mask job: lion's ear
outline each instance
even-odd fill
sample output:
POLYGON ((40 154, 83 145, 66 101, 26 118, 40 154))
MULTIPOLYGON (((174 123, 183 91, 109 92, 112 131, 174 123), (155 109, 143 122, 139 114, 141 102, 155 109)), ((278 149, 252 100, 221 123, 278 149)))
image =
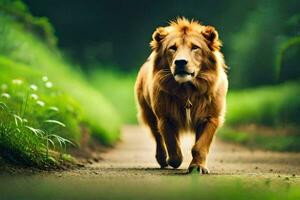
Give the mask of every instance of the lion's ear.
POLYGON ((210 26, 205 26, 203 32, 202 30, 202 35, 204 36, 207 41, 209 48, 214 51, 215 50, 220 50, 220 49, 222 45, 220 39, 219 41, 218 33, 215 29, 214 27, 210 26))
POLYGON ((151 40, 150 45, 153 50, 157 50, 160 46, 162 42, 162 40, 166 37, 168 33, 166 29, 167 28, 162 27, 158 27, 155 31, 152 36, 152 42, 151 40))

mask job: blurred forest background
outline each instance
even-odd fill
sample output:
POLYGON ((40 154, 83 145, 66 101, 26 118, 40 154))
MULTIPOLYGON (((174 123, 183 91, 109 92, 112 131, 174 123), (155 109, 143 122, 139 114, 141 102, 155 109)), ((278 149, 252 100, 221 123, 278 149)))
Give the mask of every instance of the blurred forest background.
MULTIPOLYGON (((121 123, 137 123, 133 94, 133 87, 137 71, 150 53, 149 43, 155 27, 167 25, 169 21, 179 16, 198 20, 204 24, 215 26, 224 45, 223 50, 229 70, 230 92, 228 98, 227 122, 218 135, 222 139, 256 147, 285 151, 300 151, 300 134, 298 130, 300 121, 300 68, 299 64, 300 50, 300 0, 257 0, 240 2, 235 0, 221 1, 197 0, 176 1, 178 0, 152 1, 120 1, 90 0, 86 1, 62 0, 45 0, 41 1, 29 0, 0 0, 0 64, 1 68, 0 83, 2 87, 2 98, 17 90, 8 84, 9 80, 22 79, 30 85, 33 80, 33 72, 37 78, 45 75, 55 83, 58 96, 53 97, 47 90, 41 91, 46 99, 54 98, 51 102, 67 112, 56 116, 66 125, 64 138, 79 145, 83 127, 106 144, 112 144, 117 140, 121 123), (60 105, 62 100, 68 103, 60 105), (65 104, 72 105, 69 109, 65 104), (71 117, 77 115, 76 119, 71 117)), ((28 112, 38 130, 52 130, 53 128, 38 126, 40 118, 28 112)), ((20 97, 19 102, 25 102, 20 97)), ((42 111, 40 116, 46 116, 42 111)), ((1 102, 7 104, 6 99, 1 102)))
POLYGON ((106 1, 90 0, 84 3, 80 1, 69 1, 47 0, 41 1, 25 0, 34 16, 46 16, 53 25, 58 39, 58 44, 72 59, 80 63, 83 69, 88 70, 105 66, 122 70, 122 72, 135 71, 144 61, 150 51, 148 44, 151 38, 152 33, 157 26, 167 25, 167 22, 179 16, 184 16, 190 19, 195 19, 205 24, 209 24, 216 27, 224 44, 223 50, 226 56, 227 62, 231 69, 230 74, 231 87, 238 88, 275 83, 299 77, 300 72, 296 55, 300 55, 296 45, 300 28, 299 1, 295 0, 286 1, 280 0, 257 0, 238 3, 234 0, 224 1, 196 1, 192 0, 182 1, 171 0, 161 1, 140 1, 136 0, 128 1, 117 0, 113 1, 106 1))

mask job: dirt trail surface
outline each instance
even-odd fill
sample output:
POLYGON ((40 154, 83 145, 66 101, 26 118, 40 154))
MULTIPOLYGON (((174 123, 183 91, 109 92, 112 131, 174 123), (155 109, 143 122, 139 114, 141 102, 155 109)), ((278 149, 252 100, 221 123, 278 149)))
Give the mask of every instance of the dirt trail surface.
MULTIPOLYGON (((190 151, 193 144, 193 139, 192 135, 185 135, 182 139, 182 148, 184 155, 184 163, 177 169, 170 168, 163 170, 161 170, 155 159, 155 144, 150 134, 147 130, 138 126, 127 126, 123 128, 123 134, 120 143, 113 149, 102 154, 101 156, 103 160, 96 164, 88 165, 86 169, 103 176, 124 176, 171 175, 186 174, 186 170, 192 158, 190 151)), ((215 139, 208 159, 208 167, 213 175, 262 175, 277 176, 281 174, 284 175, 300 175, 300 153, 283 153, 257 150, 253 150, 237 145, 225 143, 215 139)))
POLYGON ((24 173, 10 174, 0 174, 0 199, 28 199, 32 200, 37 199, 50 200, 69 199, 75 200, 80 199, 176 199, 255 199, 300 199, 300 153, 282 153, 248 149, 238 145, 228 144, 218 140, 214 141, 209 157, 208 164, 211 174, 209 175, 187 174, 187 168, 191 159, 190 149, 193 143, 193 137, 186 135, 182 140, 182 147, 184 155, 184 161, 179 169, 160 169, 155 159, 155 144, 150 134, 143 128, 136 126, 124 126, 121 140, 115 147, 99 154, 102 158, 99 162, 89 164, 79 169, 50 172, 38 172, 30 170, 24 173))

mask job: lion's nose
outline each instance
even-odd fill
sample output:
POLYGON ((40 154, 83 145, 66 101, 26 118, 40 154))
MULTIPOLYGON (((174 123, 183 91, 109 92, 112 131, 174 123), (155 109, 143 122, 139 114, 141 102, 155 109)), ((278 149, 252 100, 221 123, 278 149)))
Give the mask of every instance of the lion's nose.
POLYGON ((179 60, 175 60, 175 63, 176 67, 181 68, 183 68, 187 65, 188 61, 184 59, 177 59, 179 60))

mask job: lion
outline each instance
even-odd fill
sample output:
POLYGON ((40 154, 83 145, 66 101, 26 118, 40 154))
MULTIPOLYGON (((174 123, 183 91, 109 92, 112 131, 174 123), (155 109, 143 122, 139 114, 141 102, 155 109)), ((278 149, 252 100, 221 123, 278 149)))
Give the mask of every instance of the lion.
POLYGON ((162 169, 168 166, 175 168, 180 166, 183 160, 183 155, 180 146, 180 141, 179 137, 181 132, 191 132, 195 134, 195 143, 191 151, 193 158, 188 168, 188 172, 196 171, 202 174, 209 174, 206 161, 212 141, 217 130, 224 122, 226 106, 226 97, 228 85, 227 74, 227 69, 221 49, 221 42, 218 37, 218 34, 214 27, 203 25, 196 21, 192 20, 190 21, 185 18, 178 18, 165 27, 158 27, 153 34, 150 44, 152 52, 146 62, 143 64, 138 73, 135 85, 135 94, 138 107, 138 111, 139 119, 150 128, 150 130, 156 141, 156 159, 162 169))

